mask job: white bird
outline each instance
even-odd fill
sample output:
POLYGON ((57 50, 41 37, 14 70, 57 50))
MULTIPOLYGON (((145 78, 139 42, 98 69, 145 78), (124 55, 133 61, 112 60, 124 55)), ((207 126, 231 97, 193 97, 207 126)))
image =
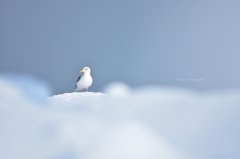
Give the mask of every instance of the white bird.
POLYGON ((75 91, 81 91, 85 90, 88 91, 88 89, 92 84, 93 82, 91 74, 91 69, 89 67, 85 67, 80 70, 80 75, 77 80, 76 84, 76 88, 75 91))

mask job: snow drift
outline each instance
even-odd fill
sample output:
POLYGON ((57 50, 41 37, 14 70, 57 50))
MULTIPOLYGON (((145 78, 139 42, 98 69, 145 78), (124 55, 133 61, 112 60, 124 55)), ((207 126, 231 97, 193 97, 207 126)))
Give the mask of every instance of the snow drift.
MULTIPOLYGON (((44 84, 30 80, 32 82, 18 82, 0 77, 0 158, 5 159, 15 159, 19 158, 30 159, 146 159, 235 159, 240 158, 240 91, 234 90, 200 93, 182 89, 153 87, 132 90, 123 84, 117 83, 109 85, 105 90, 105 93, 95 93, 91 92, 83 93, 68 93, 47 97, 49 93, 44 84), (34 97, 33 92, 28 90, 34 90, 34 97), (41 97, 45 94, 45 98, 41 97)), ((24 81, 27 79, 20 79, 24 81)))

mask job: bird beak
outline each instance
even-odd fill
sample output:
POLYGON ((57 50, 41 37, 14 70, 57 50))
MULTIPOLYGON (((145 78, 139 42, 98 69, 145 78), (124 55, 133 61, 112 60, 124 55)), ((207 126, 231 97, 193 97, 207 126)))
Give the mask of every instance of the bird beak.
POLYGON ((82 69, 81 68, 80 73, 84 73, 84 70, 82 69))

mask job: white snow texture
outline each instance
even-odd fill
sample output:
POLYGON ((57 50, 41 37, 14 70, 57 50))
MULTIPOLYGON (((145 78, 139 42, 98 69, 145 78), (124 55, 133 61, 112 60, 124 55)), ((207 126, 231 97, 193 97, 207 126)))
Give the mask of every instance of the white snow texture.
POLYGON ((19 82, 15 82, 4 78, 0 78, 0 158, 3 159, 240 159, 240 92, 236 90, 202 93, 182 89, 153 87, 133 90, 120 83, 114 83, 110 85, 105 89, 105 93, 95 93, 91 92, 83 93, 67 93, 53 96, 48 98, 48 90, 40 84, 34 80, 28 80, 32 84, 23 87, 19 82), (36 93, 39 89, 41 97, 45 91, 45 98, 32 98, 32 89, 36 93))

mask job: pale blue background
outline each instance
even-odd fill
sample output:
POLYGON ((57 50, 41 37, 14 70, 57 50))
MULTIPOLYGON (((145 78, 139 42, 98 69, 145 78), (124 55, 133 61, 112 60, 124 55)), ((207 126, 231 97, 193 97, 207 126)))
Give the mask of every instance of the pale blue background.
POLYGON ((99 91, 107 84, 113 81, 122 81, 133 87, 146 85, 177 86, 202 89, 240 88, 240 80, 239 64, 240 54, 240 0, 158 0, 154 1, 150 0, 68 0, 0 0, 0 73, 15 73, 32 75, 49 83, 56 93, 72 91, 79 72, 80 67, 87 65, 93 68, 94 84, 91 91, 99 91))

